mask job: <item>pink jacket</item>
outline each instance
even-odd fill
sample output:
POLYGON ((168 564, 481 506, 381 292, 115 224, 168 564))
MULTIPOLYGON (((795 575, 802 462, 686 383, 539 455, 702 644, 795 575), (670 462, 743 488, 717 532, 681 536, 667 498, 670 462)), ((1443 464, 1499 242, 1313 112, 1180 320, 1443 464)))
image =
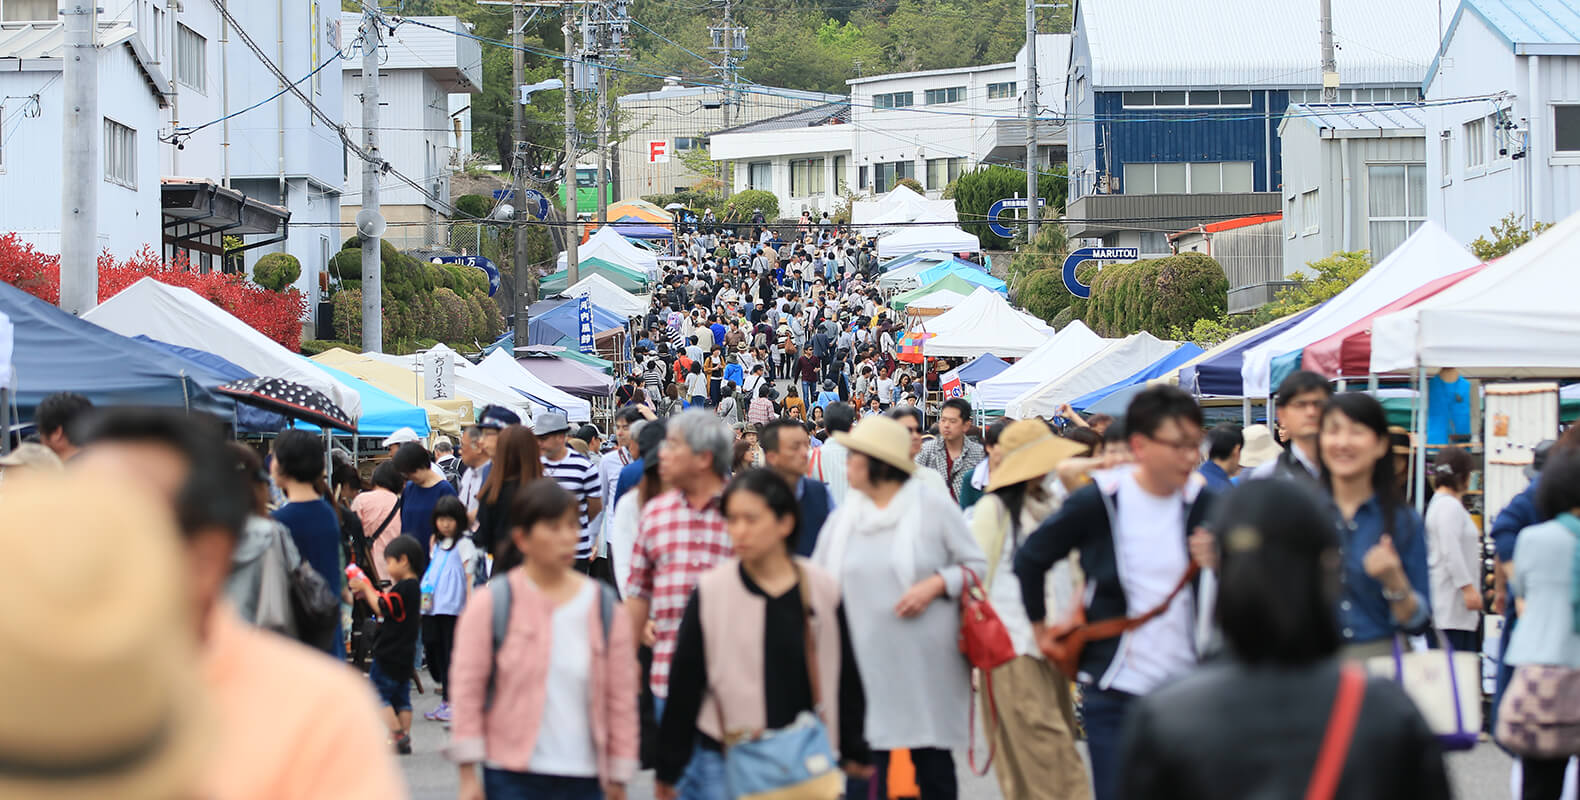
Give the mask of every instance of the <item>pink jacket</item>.
MULTIPOLYGON (((547 672, 550 659, 553 604, 526 576, 521 568, 507 574, 512 588, 512 611, 495 672, 495 699, 491 711, 483 710, 492 657, 492 592, 477 591, 458 620, 450 672, 450 697, 453 711, 451 741, 446 751, 452 760, 464 764, 484 762, 501 769, 526 772, 534 752, 545 705, 547 672)), ((627 783, 638 769, 639 721, 638 713, 639 673, 635 641, 627 615, 616 609, 606 648, 598 602, 594 603, 589 614, 591 652, 590 717, 601 782, 605 785, 627 783)))

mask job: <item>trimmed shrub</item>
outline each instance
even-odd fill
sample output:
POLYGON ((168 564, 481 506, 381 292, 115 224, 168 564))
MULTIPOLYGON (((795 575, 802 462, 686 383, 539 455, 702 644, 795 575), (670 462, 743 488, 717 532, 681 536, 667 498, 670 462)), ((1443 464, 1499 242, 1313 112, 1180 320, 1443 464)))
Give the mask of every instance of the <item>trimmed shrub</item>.
POLYGON ((903 186, 925 196, 925 190, 921 183, 913 178, 907 177, 903 177, 895 180, 895 187, 903 186))
POLYGON ((253 281, 262 287, 271 291, 281 291, 293 284, 301 276, 301 267, 298 259, 287 253, 277 253, 262 255, 254 266, 253 281))
POLYGON ((457 212, 465 217, 473 219, 480 219, 488 215, 493 207, 493 202, 490 198, 476 194, 466 194, 455 199, 454 205, 457 212))
POLYGON ((747 222, 752 219, 754 211, 760 210, 768 222, 776 221, 779 217, 780 211, 777 197, 770 192, 759 190, 747 190, 734 195, 724 202, 723 219, 732 222, 747 222))
POLYGON ((1203 254, 1187 253, 1157 259, 1107 265, 1091 283, 1092 293, 1084 317, 1093 330, 1103 336, 1123 336, 1145 330, 1164 336, 1175 329, 1189 329, 1197 319, 1220 317, 1226 310, 1228 282, 1220 264, 1203 254))

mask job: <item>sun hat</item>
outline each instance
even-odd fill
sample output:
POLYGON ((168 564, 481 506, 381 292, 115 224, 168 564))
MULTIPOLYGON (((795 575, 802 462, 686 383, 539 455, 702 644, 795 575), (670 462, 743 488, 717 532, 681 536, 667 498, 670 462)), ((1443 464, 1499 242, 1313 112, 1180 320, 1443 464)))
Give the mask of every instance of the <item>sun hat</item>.
POLYGON ((833 439, 849 449, 895 467, 908 474, 913 474, 917 466, 910 456, 911 446, 911 434, 903 424, 886 416, 865 416, 850 432, 834 432, 833 439))
POLYGON ((569 431, 569 423, 565 414, 559 412, 545 411, 537 416, 532 427, 535 435, 541 437, 569 431))
POLYGON ((41 467, 58 471, 64 467, 60 459, 52 450, 42 444, 35 442, 23 442, 10 452, 0 457, 0 467, 41 467))
POLYGON ((1414 442, 1414 436, 1403 426, 1393 425, 1388 428, 1390 443, 1390 452, 1394 455, 1410 455, 1412 446, 1414 442))
POLYGON ((0 496, 0 517, 8 521, 0 536, 13 569, 0 593, 7 612, 0 616, 0 680, 9 690, 8 712, 0 721, 0 753, 24 769, 0 770, 0 797, 99 798, 146 800, 194 796, 213 735, 211 717, 205 703, 184 559, 169 508, 111 474, 34 474, 8 482, 0 496), (71 552, 63 558, 58 539, 35 535, 46 528, 73 531, 71 552))
POLYGON ((1086 445, 1055 435, 1047 425, 1037 420, 1020 420, 1009 425, 1001 432, 994 452, 1002 452, 1003 456, 998 466, 990 469, 987 490, 990 491, 1046 475, 1066 459, 1084 451, 1086 445))
POLYGON ((1242 432, 1243 442, 1239 462, 1240 467, 1244 469, 1253 469, 1278 458, 1283 453, 1283 448, 1277 444, 1268 426, 1264 424, 1247 426, 1242 432))

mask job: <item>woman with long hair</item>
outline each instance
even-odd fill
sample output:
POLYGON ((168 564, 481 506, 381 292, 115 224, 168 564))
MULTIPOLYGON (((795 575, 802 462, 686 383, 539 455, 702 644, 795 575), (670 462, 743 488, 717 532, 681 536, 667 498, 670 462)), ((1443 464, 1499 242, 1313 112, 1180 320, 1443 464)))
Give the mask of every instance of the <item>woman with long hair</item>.
POLYGON ((1359 392, 1337 394, 1330 399, 1321 415, 1318 443, 1322 480, 1337 507, 1345 589, 1338 608, 1346 655, 1357 658, 1391 654, 1396 634, 1424 634, 1431 626, 1426 534, 1422 518, 1398 495, 1386 414, 1377 399, 1359 392))
POLYGON ((480 551, 496 558, 495 571, 508 569, 515 564, 499 561, 509 549, 509 531, 513 522, 511 516, 515 492, 522 486, 543 475, 541 453, 537 439, 530 428, 523 425, 509 425, 499 432, 489 474, 478 494, 477 529, 472 539, 480 551))
POLYGON ((922 800, 953 800, 958 794, 952 751, 967 746, 970 711, 970 667, 957 648, 960 623, 958 599, 967 585, 967 571, 979 576, 985 572, 985 559, 953 498, 911 477, 917 471, 907 428, 888 417, 866 417, 849 432, 836 433, 833 438, 848 449, 847 470, 851 490, 819 534, 813 560, 840 580, 866 700, 865 733, 876 757, 878 796, 887 796, 886 777, 890 751, 909 748, 922 800))
MULTIPOLYGON (((1075 745, 1076 722, 1070 681, 1049 664, 1040 650, 1022 602, 1020 585, 1013 572, 1014 557, 1026 535, 1056 510, 1058 503, 1049 487, 1051 474, 1063 460, 1086 451, 1085 445, 1057 436, 1042 420, 1022 420, 989 427, 993 440, 985 494, 974 504, 971 531, 986 555, 987 571, 980 579, 1014 646, 1015 658, 993 670, 989 681, 981 689, 985 729, 997 744, 996 773, 1004 797, 1082 800, 1091 796, 1089 777, 1075 745)), ((1071 556, 1048 571, 1045 582, 1050 618, 1062 620, 1074 597, 1071 556)))
POLYGON ((1467 489, 1474 462, 1469 454, 1457 447, 1447 447, 1436 452, 1431 476, 1434 492, 1426 508, 1425 527, 1428 539, 1428 562, 1431 581, 1431 598, 1434 623, 1457 652, 1475 652, 1480 650, 1477 633, 1483 603, 1480 582, 1481 538, 1479 529, 1464 506, 1461 498, 1467 489))
POLYGON ((1351 734, 1333 764, 1334 784, 1327 797, 1375 799, 1406 797, 1433 800, 1451 797, 1443 757, 1433 735, 1407 695, 1393 679, 1367 677, 1364 666, 1345 664, 1339 653, 1347 639, 1333 610, 1346 594, 1352 567, 1330 502, 1314 488, 1291 480, 1252 481, 1230 492, 1209 527, 1217 533, 1218 590, 1215 614, 1229 654, 1139 699, 1130 708, 1121 757, 1119 796, 1126 800, 1306 797, 1337 706, 1358 705, 1351 734))

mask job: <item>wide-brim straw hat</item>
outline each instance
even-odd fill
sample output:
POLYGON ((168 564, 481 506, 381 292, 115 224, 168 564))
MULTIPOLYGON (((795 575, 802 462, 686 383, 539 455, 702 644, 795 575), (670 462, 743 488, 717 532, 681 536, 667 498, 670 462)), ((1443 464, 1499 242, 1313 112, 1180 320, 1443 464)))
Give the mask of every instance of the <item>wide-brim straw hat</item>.
POLYGON ((832 435, 836 441, 851 450, 895 467, 909 475, 915 471, 916 465, 910 454, 911 432, 898 421, 882 416, 866 416, 849 432, 836 432, 832 435))
POLYGON ((185 563, 171 512, 147 491, 136 492, 110 474, 81 473, 26 476, 0 489, 0 517, 7 521, 0 534, 11 568, 0 594, 6 612, 0 618, 0 684, 9 688, 7 713, 0 715, 0 757, 19 768, 0 770, 0 797, 13 798, 160 800, 195 796, 213 730, 203 699, 185 563), (37 535, 44 530, 71 531, 68 539, 37 535))
POLYGON ((1253 469, 1278 458, 1283 453, 1283 448, 1277 444, 1269 427, 1264 424, 1247 426, 1242 432, 1243 442, 1239 462, 1240 468, 1253 469))
POLYGON ((990 469, 987 490, 994 491, 1003 487, 1042 477, 1052 471, 1064 460, 1085 451, 1087 445, 1055 435, 1047 425, 1037 420, 1020 420, 1009 425, 1001 432, 994 452, 1003 452, 999 465, 990 469))

